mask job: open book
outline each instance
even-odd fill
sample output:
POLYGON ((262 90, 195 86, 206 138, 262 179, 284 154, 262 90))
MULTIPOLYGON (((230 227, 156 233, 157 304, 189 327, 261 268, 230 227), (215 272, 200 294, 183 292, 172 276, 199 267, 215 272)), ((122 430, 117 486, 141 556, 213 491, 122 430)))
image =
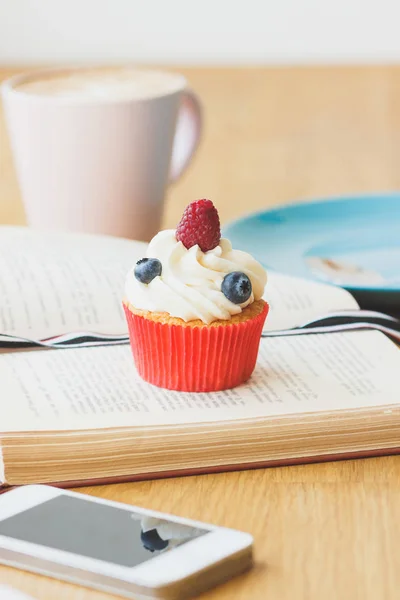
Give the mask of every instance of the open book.
MULTIPOLYGON (((233 469, 394 452, 399 448, 400 412, 396 375, 400 367, 400 355, 397 346, 378 330, 337 331, 333 333, 269 337, 261 340, 258 364, 250 381, 234 390, 204 394, 169 392, 144 383, 137 375, 126 339, 126 326, 121 303, 126 272, 144 252, 145 244, 113 238, 67 234, 43 234, 22 228, 0 227, 0 332, 4 346, 13 339, 46 340, 74 340, 74 345, 102 346, 20 351, 5 347, 0 355, 0 484, 6 486, 37 482, 71 485, 233 469)), ((271 273, 264 298, 271 304, 265 333, 290 328, 334 312, 356 313, 358 307, 351 295, 339 288, 298 280, 271 273)))

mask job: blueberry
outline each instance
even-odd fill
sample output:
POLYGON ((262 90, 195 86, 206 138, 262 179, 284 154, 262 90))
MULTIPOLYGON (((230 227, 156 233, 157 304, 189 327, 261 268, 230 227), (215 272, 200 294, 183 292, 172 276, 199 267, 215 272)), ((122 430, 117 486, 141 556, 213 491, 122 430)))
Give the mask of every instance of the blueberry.
POLYGON ((160 276, 162 271, 162 267, 161 263, 158 259, 152 258, 141 258, 136 264, 134 270, 134 274, 137 280, 145 284, 149 284, 155 277, 160 276))
POLYGON ((222 283, 221 289, 226 298, 235 304, 241 304, 247 301, 250 297, 252 293, 252 285, 248 276, 244 272, 235 271, 226 275, 222 283))
POLYGON ((159 535, 156 529, 152 529, 145 532, 141 530, 141 540, 145 548, 151 552, 163 550, 168 546, 169 542, 168 540, 163 540, 159 535))

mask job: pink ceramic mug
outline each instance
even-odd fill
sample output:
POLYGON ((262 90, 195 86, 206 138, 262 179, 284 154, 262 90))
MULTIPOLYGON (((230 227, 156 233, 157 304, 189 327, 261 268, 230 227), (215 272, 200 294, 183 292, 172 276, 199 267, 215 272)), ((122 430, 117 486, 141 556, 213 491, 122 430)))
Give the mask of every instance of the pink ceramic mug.
POLYGON ((122 67, 116 68, 82 68, 46 69, 16 76, 3 83, 3 97, 7 124, 17 173, 29 225, 35 228, 78 231, 127 237, 147 241, 160 229, 166 187, 169 182, 177 179, 189 163, 198 145, 202 124, 200 103, 195 94, 188 89, 185 78, 178 74, 122 67))

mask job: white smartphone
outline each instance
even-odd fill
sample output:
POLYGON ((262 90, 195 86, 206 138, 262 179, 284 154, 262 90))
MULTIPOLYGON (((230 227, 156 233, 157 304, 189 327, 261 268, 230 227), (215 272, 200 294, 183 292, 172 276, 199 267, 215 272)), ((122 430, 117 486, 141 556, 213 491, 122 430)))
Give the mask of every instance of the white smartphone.
POLYGON ((29 596, 9 586, 3 585, 0 584, 0 600, 36 600, 31 596, 29 596))
POLYGON ((252 564, 252 536, 246 533, 218 527, 136 507, 42 485, 31 485, 17 488, 0 496, 0 563, 45 575, 129 598, 151 598, 182 599, 194 596, 248 569, 252 564))

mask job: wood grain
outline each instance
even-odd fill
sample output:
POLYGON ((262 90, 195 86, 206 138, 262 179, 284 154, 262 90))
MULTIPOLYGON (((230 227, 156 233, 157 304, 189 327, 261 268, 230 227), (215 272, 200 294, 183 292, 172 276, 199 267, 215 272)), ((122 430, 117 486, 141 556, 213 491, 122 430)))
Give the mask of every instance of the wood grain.
MULTIPOLYGON (((253 210, 294 200, 345 193, 398 189, 400 185, 400 67, 329 68, 181 69, 204 100, 205 132, 196 160, 181 180, 169 190, 164 224, 174 227, 185 205, 194 198, 208 196, 217 203, 223 222, 253 210)), ((249 573, 205 595, 208 599, 269 600, 396 600, 400 584, 400 544, 398 530, 400 519, 400 458, 385 458, 280 468, 84 489, 88 493, 249 531, 255 536, 256 567, 249 573)), ((106 600, 109 596, 0 566, 0 580, 43 600, 106 600)), ((3 122, 0 118, 0 223, 23 223, 23 212, 3 122)), ((10 75, 14 70, 1 69, 0 79, 10 75)))

